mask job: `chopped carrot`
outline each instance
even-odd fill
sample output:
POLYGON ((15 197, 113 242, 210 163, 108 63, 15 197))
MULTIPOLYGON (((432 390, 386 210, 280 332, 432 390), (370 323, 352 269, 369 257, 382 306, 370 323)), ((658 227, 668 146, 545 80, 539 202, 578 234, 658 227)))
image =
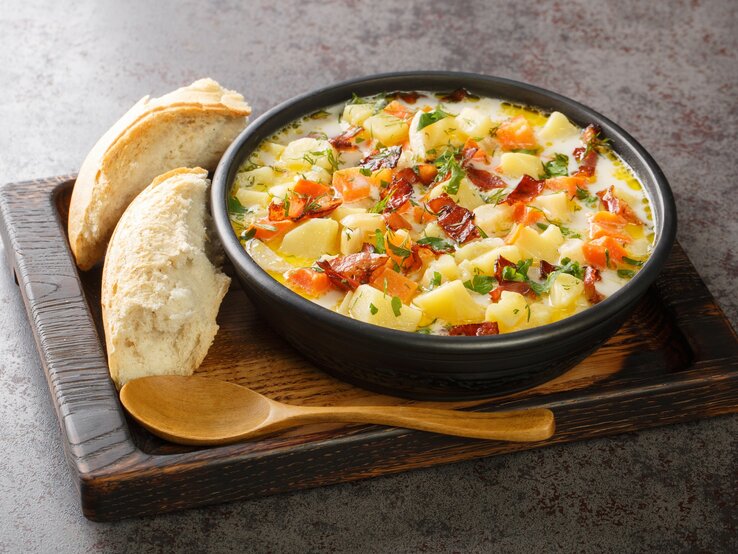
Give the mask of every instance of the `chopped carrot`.
POLYGON ((310 296, 317 297, 323 294, 329 290, 331 285, 329 278, 325 273, 317 271, 311 268, 301 268, 289 272, 287 279, 289 283, 298 288, 310 296))
POLYGON ((256 228, 255 237, 256 238, 263 241, 269 241, 281 237, 297 225, 296 223, 288 219, 277 221, 272 221, 267 218, 260 218, 254 225, 255 230, 256 228))
MULTIPOLYGON (((396 211, 385 215, 385 221, 387 226, 394 231, 401 229, 412 230, 412 225, 401 215, 396 211)), ((410 204, 407 201, 406 204, 410 204)))
POLYGON ((393 173, 392 169, 387 168, 383 168, 374 173, 373 178, 373 182, 380 185, 383 181, 390 184, 393 178, 393 173))
POLYGON ((617 240, 609 236, 605 236, 582 245, 582 249, 585 259, 589 265, 602 269, 609 267, 614 267, 621 263, 624 256, 627 256, 627 252, 617 240))
POLYGON ((331 193, 330 192, 330 187, 320 183, 312 181, 301 179, 296 184, 293 189, 296 192, 305 196, 316 197, 331 193))
POLYGON ((471 157, 473 159, 482 161, 486 161, 486 153, 474 139, 468 138, 463 146, 462 151, 469 149, 477 149, 471 157))
POLYGON ((521 226, 528 226, 538 222, 544 218, 544 214, 540 210, 532 209, 528 208, 521 222, 521 226))
POLYGON ((560 177, 554 177, 545 180, 545 186, 550 189, 555 190, 565 190, 570 200, 577 196, 577 188, 585 189, 588 179, 582 176, 562 176, 560 177))
POLYGON ((390 259, 399 266, 404 269, 411 269, 418 261, 412 252, 412 241, 403 233, 397 233, 387 232, 385 236, 385 250, 390 259))
POLYGON ((418 288, 418 284, 406 277, 386 266, 379 270, 370 283, 370 285, 390 296, 394 296, 399 297, 404 304, 409 304, 418 288))
POLYGON ((632 238, 624 231, 627 224, 627 220, 617 214, 606 211, 599 211, 592 215, 590 219, 590 238, 595 239, 602 237, 611 237, 627 243, 632 241, 632 238))
POLYGON ((521 223, 525 216, 527 208, 523 202, 514 202, 513 208, 512 219, 517 223, 521 223))
POLYGON ((429 222, 437 218, 436 216, 428 211, 427 209, 422 206, 413 206, 413 220, 417 223, 421 224, 429 222))
POLYGON ((496 136, 503 150, 509 151, 519 149, 537 149, 538 145, 532 127, 523 116, 517 116, 502 123, 498 128, 496 132, 496 136))
POLYGON ((341 195, 344 201, 348 203, 366 198, 370 196, 372 186, 375 184, 375 179, 370 175, 365 175, 361 173, 361 168, 354 167, 335 171, 333 175, 332 185, 341 195))
POLYGON ((423 184, 427 186, 431 184, 435 178, 438 172, 436 166, 432 164, 423 163, 418 165, 418 174, 420 179, 423 184))
POLYGON ((396 100, 392 100, 384 109, 384 112, 404 120, 410 119, 414 116, 414 112, 396 100))

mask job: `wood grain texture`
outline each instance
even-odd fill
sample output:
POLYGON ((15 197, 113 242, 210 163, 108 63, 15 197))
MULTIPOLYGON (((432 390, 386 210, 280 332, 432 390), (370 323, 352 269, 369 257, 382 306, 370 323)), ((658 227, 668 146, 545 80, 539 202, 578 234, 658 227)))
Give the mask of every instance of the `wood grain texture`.
MULTIPOLYGON (((99 269, 79 275, 75 268, 63 230, 73 176, 6 185, 0 192, 0 231, 29 316, 60 425, 64 447, 80 491, 83 513, 92 520, 107 520, 146 515, 324 485, 456 461, 630 431, 738 411, 738 338, 680 247, 676 245, 662 275, 621 330, 601 348, 564 375, 538 387, 499 398, 442 404, 447 407, 481 410, 546 407, 555 411, 557 431, 551 439, 533 444, 480 441, 375 426, 319 424, 286 431, 272 437, 234 445, 206 448, 183 447, 163 442, 125 418, 108 373, 100 334, 99 269)), ((368 392, 334 379, 308 363, 260 321, 235 283, 225 300, 219 318, 221 329, 199 373, 240 383, 277 400, 295 404, 348 406, 360 404, 441 406, 431 402, 414 402, 368 392)))

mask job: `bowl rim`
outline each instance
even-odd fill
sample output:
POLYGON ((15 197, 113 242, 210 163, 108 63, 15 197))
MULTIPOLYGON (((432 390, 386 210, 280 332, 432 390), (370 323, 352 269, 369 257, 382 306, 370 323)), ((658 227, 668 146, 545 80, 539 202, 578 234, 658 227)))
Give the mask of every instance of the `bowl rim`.
MULTIPOLYGON (((318 319, 333 327, 340 326, 360 337, 367 337, 408 348, 418 348, 428 352, 492 352, 534 347, 571 338, 602 321, 614 316, 626 306, 642 296, 661 270, 671 250, 676 234, 677 217, 674 197, 665 175, 652 157, 640 143, 621 127, 601 114, 575 100, 531 84, 500 77, 468 72, 417 70, 374 74, 342 81, 297 95, 267 110, 244 129, 223 154, 212 179, 210 207, 217 233, 228 257, 235 266, 249 276, 258 286, 308 317, 318 319), (653 191, 646 189, 654 215, 655 245, 648 260, 629 282, 603 301, 580 312, 553 323, 510 333, 477 337, 434 335, 396 330, 359 321, 337 313, 299 295, 273 278, 255 262, 242 246, 230 224, 226 201, 235 171, 247 154, 242 153, 245 144, 282 113, 305 107, 292 121, 323 107, 333 105, 341 101, 326 102, 317 107, 315 100, 343 90, 347 101, 351 96, 351 87, 378 87, 376 92, 400 90, 424 90, 413 84, 413 80, 436 79, 458 81, 458 86, 474 91, 474 81, 489 86, 508 87, 558 102, 583 113, 590 121, 600 124, 608 138, 614 139, 616 154, 622 148, 629 148, 632 154, 647 170, 647 175, 637 172, 640 181, 653 182, 653 191)), ((536 105, 547 112, 545 105, 536 105)), ((505 98, 515 103, 515 98, 505 98)), ((257 144, 266 137, 259 137, 257 144)))

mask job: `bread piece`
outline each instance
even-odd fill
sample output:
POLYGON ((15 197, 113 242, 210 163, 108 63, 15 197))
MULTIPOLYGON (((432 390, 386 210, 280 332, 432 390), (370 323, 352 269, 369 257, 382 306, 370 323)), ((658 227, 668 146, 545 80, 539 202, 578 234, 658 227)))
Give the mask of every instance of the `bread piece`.
POLYGON ((149 375, 170 374, 190 375, 202 362, 217 332, 216 316, 221 302, 229 287, 230 279, 213 264, 213 254, 220 244, 210 242, 208 236, 210 222, 206 199, 209 182, 206 169, 179 168, 159 176, 130 204, 121 218, 111 238, 103 270, 101 298, 104 330, 111 376, 119 388, 129 380, 149 375))
POLYGON ((212 172, 227 147, 244 127, 251 110, 240 94, 224 89, 212 79, 202 79, 154 100, 146 96, 133 106, 96 144, 83 163, 74 186, 70 207, 68 229, 70 245, 80 269, 89 269, 102 259, 110 236, 120 216, 131 201, 158 175, 178 167, 204 167, 212 172))

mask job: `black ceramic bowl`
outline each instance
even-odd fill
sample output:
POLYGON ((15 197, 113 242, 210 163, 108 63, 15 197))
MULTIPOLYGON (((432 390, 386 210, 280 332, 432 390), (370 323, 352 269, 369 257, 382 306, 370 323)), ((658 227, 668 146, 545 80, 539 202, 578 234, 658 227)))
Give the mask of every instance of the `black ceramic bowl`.
POLYGON ((424 71, 376 75, 335 84, 294 98, 270 110, 248 126, 226 151, 215 173, 211 193, 211 207, 218 234, 242 284, 252 302, 270 325, 313 362, 335 376, 368 389, 404 397, 447 400, 491 396, 533 386, 559 375, 592 352, 618 329, 658 274, 667 258, 675 237, 676 215, 672 193, 665 177, 651 156, 625 131, 598 113, 568 98, 533 86, 505 79, 468 73, 424 71), (401 332, 357 321, 333 312, 303 298, 276 281, 258 266, 243 249, 229 223, 226 198, 239 166, 260 142, 287 124, 309 113, 350 99, 353 93, 363 96, 388 91, 451 91, 460 87, 480 95, 504 99, 548 112, 558 110, 583 127, 591 123, 599 124, 615 150, 636 172, 651 199, 655 221, 656 243, 650 259, 627 285, 599 304, 563 320, 533 329, 487 337, 446 337, 401 332))

